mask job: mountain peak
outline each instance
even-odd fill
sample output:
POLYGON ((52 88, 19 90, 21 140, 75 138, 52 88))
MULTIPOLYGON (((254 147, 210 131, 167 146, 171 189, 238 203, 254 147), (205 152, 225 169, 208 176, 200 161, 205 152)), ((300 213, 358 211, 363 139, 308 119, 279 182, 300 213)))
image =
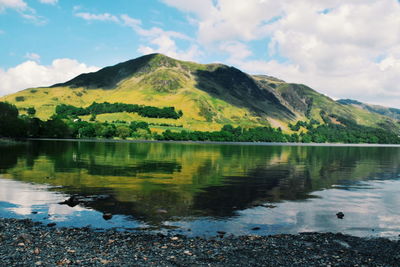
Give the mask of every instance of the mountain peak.
POLYGON ((84 87, 90 89, 102 88, 105 89, 113 89, 121 81, 129 77, 142 70, 147 72, 160 67, 176 67, 179 61, 159 53, 154 53, 152 54, 145 55, 138 58, 126 61, 112 66, 106 67, 96 72, 82 74, 64 83, 56 84, 50 87, 55 87, 68 86, 72 88, 84 87))

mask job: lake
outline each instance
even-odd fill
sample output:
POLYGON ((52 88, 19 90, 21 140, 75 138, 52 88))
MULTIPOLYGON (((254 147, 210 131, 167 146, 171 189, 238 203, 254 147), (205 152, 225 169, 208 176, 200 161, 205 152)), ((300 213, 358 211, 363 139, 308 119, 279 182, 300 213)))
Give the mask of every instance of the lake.
POLYGON ((383 236, 393 238, 400 234, 400 148, 387 146, 301 146, 297 145, 161 143, 60 141, 30 141, 25 143, 0 145, 0 218, 27 218, 45 223, 55 222, 59 226, 93 227, 180 233, 191 236, 214 236, 218 230, 237 235, 251 234, 264 235, 313 231, 324 232, 339 232, 360 236, 383 236), (114 215, 108 221, 102 217, 106 212, 114 215), (344 219, 338 219, 335 214, 340 211, 344 213, 344 219))

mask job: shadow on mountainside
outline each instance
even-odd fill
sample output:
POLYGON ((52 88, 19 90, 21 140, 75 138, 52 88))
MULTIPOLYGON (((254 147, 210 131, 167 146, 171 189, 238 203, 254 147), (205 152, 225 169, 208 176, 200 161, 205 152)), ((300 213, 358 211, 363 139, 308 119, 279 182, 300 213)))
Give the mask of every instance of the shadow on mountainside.
POLYGON ((215 67, 210 67, 209 70, 198 70, 194 73, 196 81, 196 87, 199 89, 208 93, 214 97, 236 106, 243 108, 247 108, 256 115, 266 115, 279 118, 293 119, 295 116, 289 109, 285 107, 275 95, 266 88, 259 84, 252 78, 250 76, 235 68, 222 65, 215 67))

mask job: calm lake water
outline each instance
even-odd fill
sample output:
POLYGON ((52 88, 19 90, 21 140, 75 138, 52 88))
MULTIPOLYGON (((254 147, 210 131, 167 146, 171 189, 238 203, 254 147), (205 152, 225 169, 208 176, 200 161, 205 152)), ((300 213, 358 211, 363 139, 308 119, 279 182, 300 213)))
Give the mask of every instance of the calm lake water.
POLYGON ((116 142, 32 141, 24 144, 10 145, 0 145, 0 217, 27 218, 46 223, 56 222, 58 226, 90 226, 96 228, 121 228, 130 230, 143 229, 164 232, 170 231, 195 236, 214 236, 220 230, 234 235, 250 234, 266 235, 281 233, 295 233, 308 231, 339 232, 362 236, 376 236, 397 237, 400 233, 400 147, 290 146, 223 144, 132 143, 116 142), (103 220, 103 213, 113 213, 112 220, 103 220), (341 221, 335 216, 340 210, 346 215, 341 221), (60 204, 74 195, 74 203, 60 204))

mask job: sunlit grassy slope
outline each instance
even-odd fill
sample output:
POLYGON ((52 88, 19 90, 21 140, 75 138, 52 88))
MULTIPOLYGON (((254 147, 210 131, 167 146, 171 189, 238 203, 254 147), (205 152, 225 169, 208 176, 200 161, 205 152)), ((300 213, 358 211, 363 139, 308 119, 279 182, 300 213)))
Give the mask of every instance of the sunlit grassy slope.
POLYGON ((380 122, 391 119, 356 107, 342 105, 323 95, 303 85, 289 84, 269 76, 250 76, 237 69, 220 64, 211 64, 207 65, 175 60, 160 54, 152 54, 102 69, 96 73, 83 74, 65 83, 46 88, 37 88, 27 89, 0 99, 15 104, 23 112, 26 107, 35 107, 38 117, 46 119, 53 115, 56 106, 61 103, 85 107, 94 102, 117 102, 162 107, 171 106, 183 111, 183 117, 178 120, 166 119, 154 119, 141 117, 136 114, 121 113, 100 115, 97 119, 101 121, 126 120, 137 120, 152 123, 163 123, 179 125, 188 130, 218 130, 225 124, 247 127, 270 125, 287 130, 287 123, 299 120, 308 120, 313 118, 321 121, 320 111, 353 119, 362 125, 377 126, 380 122))

